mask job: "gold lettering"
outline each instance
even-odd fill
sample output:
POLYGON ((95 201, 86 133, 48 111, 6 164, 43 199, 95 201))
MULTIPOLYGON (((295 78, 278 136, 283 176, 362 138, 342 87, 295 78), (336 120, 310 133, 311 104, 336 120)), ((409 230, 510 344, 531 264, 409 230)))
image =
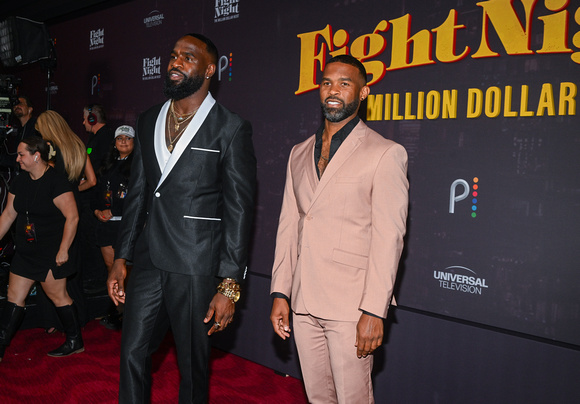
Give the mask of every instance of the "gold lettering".
POLYGON ((567 36, 569 12, 563 9, 568 5, 569 0, 554 0, 550 1, 545 1, 545 6, 552 11, 557 12, 556 14, 537 17, 544 23, 543 46, 537 53, 571 53, 572 51, 567 44, 567 36))
MULTIPOLYGON (((573 36, 572 40, 573 44, 578 48, 580 48, 580 32, 578 32, 573 36)), ((572 61, 578 64, 580 64, 580 52, 576 52, 571 55, 571 57, 572 61)), ((580 24, 580 9, 579 7, 576 11, 574 18, 575 18, 576 23, 580 24)))
POLYGON ((468 91, 467 114, 466 115, 467 118, 476 118, 482 115, 483 107, 483 93, 480 89, 474 88, 469 88, 468 91))
POLYGON ((541 93, 538 106, 536 116, 543 116, 546 110, 548 111, 548 115, 553 116, 555 115, 555 108, 552 84, 548 83, 543 83, 541 93))
POLYGON ((390 21, 392 26, 392 41, 391 64, 386 70, 393 70, 437 63, 431 57, 432 52, 431 33, 427 30, 423 30, 418 32, 409 38, 411 16, 408 14, 390 21), (409 51, 411 43, 413 46, 413 55, 410 59, 409 51))
POLYGON ((501 109, 501 90, 497 87, 493 86, 488 88, 486 92, 485 101, 485 113, 487 117, 493 118, 499 116, 501 109))
POLYGON ((321 72, 325 65, 326 55, 328 48, 328 44, 331 44, 332 28, 329 24, 325 28, 319 31, 314 31, 297 35, 301 42, 300 67, 299 87, 295 93, 296 95, 317 89, 319 86, 316 82, 316 63, 318 62, 321 72), (318 49, 320 38, 324 39, 327 43, 322 43, 318 49))
POLYGON ((392 97, 390 93, 386 94, 385 95, 385 104, 384 109, 385 115, 384 119, 387 120, 391 120, 391 113, 392 101, 392 97))
POLYGON ((479 58, 499 56, 499 54, 491 50, 488 40, 488 22, 493 25, 498 36, 508 55, 525 54, 534 54, 530 48, 532 11, 537 0, 520 0, 524 7, 525 13, 525 30, 523 27, 513 7, 512 1, 498 0, 487 0, 476 4, 483 8, 483 15, 480 47, 476 53, 472 55, 472 58, 479 58))
POLYGON ((407 92, 405 96, 405 114, 404 116, 405 120, 415 120, 416 116, 411 114, 412 100, 412 93, 408 92, 407 92))
POLYGON ((421 120, 424 119, 424 111, 425 105, 424 107, 425 99, 425 94, 423 91, 419 91, 418 94, 417 114, 417 119, 421 120))
POLYGON ((375 28, 372 34, 363 35, 354 40, 351 46, 351 55, 355 57, 361 61, 365 67, 367 74, 371 74, 372 78, 368 83, 368 85, 372 85, 381 80, 384 76, 386 72, 386 65, 381 61, 376 60, 372 61, 367 61, 368 59, 373 58, 381 54, 386 49, 386 39, 377 32, 385 32, 389 27, 389 22, 382 20, 375 28))
POLYGON ((513 90, 512 86, 506 86, 505 88, 504 101, 504 117, 517 117, 517 112, 511 110, 512 98, 512 90, 513 90))
POLYGON ((393 120, 403 120, 403 116, 399 114, 399 102, 400 96, 398 93, 394 93, 393 96, 393 120))
POLYGON ((367 98, 367 121, 376 121, 382 119, 383 109, 383 94, 376 94, 378 95, 369 94, 367 98))
POLYGON ((576 115, 576 102, 575 98, 577 94, 577 86, 575 83, 567 82, 562 82, 560 85, 560 94, 558 115, 576 115))
POLYGON ((532 111, 527 110, 528 105, 529 87, 526 85, 522 85, 521 89, 520 110, 520 116, 525 117, 529 117, 534 115, 534 112, 532 111))
POLYGON ((432 30, 433 32, 437 34, 436 47, 436 58, 441 62, 450 63, 458 61, 464 58, 469 53, 470 48, 466 46, 460 55, 455 55, 456 37, 456 31, 459 29, 465 29, 466 25, 457 25, 457 10, 451 9, 445 22, 438 27, 432 30))
POLYGON ((440 108, 441 96, 439 92, 432 90, 427 94, 426 111, 426 115, 428 119, 438 119, 440 112, 440 108))
POLYGON ((443 96, 442 119, 455 119, 457 116, 457 94, 458 94, 457 90, 443 90, 443 96))

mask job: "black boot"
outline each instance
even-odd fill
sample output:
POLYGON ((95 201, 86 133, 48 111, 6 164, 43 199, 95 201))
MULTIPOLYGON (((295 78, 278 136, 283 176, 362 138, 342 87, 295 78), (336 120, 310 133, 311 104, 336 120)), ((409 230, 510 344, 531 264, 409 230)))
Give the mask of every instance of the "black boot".
POLYGON ((57 313, 60 319, 63 324, 66 337, 65 343, 55 350, 48 353, 48 356, 55 357, 64 357, 76 353, 84 352, 84 346, 81 333, 81 328, 76 307, 73 301, 73 304, 66 306, 56 307, 57 313))
POLYGON ((25 313, 25 307, 18 306, 11 302, 7 302, 2 312, 0 319, 0 362, 1 362, 5 352, 6 347, 10 344, 12 338, 20 326, 25 313))

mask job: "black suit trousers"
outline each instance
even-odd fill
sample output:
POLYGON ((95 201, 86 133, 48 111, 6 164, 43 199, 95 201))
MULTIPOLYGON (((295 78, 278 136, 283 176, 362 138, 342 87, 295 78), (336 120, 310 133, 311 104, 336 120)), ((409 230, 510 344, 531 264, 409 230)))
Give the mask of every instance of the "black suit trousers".
POLYGON ((215 293, 216 278, 211 276, 195 276, 172 273, 153 268, 133 267, 127 287, 121 347, 121 362, 119 404, 128 404, 149 403, 151 394, 151 354, 157 350, 165 335, 167 330, 171 326, 176 345, 178 364, 181 376, 179 395, 179 403, 208 403, 210 342, 207 333, 212 323, 206 325, 203 321, 210 302, 215 293))

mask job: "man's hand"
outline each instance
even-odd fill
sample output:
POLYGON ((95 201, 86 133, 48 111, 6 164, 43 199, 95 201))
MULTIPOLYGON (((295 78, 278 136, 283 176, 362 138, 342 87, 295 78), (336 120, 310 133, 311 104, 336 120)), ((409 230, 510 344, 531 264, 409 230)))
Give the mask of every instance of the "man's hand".
POLYGON ((235 305, 232 300, 220 293, 216 293, 211 301, 205 318, 204 319, 204 323, 209 323, 214 316, 214 324, 208 332, 208 336, 216 332, 221 331, 227 327, 232 322, 235 311, 235 305))
POLYGON ((125 303, 124 281, 127 275, 126 260, 124 259, 116 259, 113 264, 107 280, 107 285, 108 293, 113 302, 117 306, 121 303, 125 303))
POLYGON ((383 319, 363 313, 358 321, 355 346, 357 347, 357 358, 366 357, 372 353, 382 344, 384 328, 383 319))
POLYGON ((289 315, 290 311, 288 303, 286 299, 282 298, 274 298, 273 301, 271 314, 270 318, 274 331, 284 340, 290 337, 289 315))

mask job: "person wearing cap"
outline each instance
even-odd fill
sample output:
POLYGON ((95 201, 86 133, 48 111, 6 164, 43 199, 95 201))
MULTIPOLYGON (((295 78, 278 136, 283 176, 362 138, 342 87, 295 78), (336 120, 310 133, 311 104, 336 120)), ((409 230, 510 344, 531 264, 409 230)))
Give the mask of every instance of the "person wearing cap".
MULTIPOLYGON (((93 214, 98 220, 95 232, 96 243, 100 248, 108 272, 110 272, 114 258, 114 250, 120 223, 122 217, 124 201, 127 195, 135 133, 133 127, 125 124, 116 129, 113 143, 97 174, 98 181, 92 204, 93 214)), ((110 329, 121 329, 121 307, 117 308, 111 303, 111 309, 107 316, 101 319, 100 323, 110 329)))

